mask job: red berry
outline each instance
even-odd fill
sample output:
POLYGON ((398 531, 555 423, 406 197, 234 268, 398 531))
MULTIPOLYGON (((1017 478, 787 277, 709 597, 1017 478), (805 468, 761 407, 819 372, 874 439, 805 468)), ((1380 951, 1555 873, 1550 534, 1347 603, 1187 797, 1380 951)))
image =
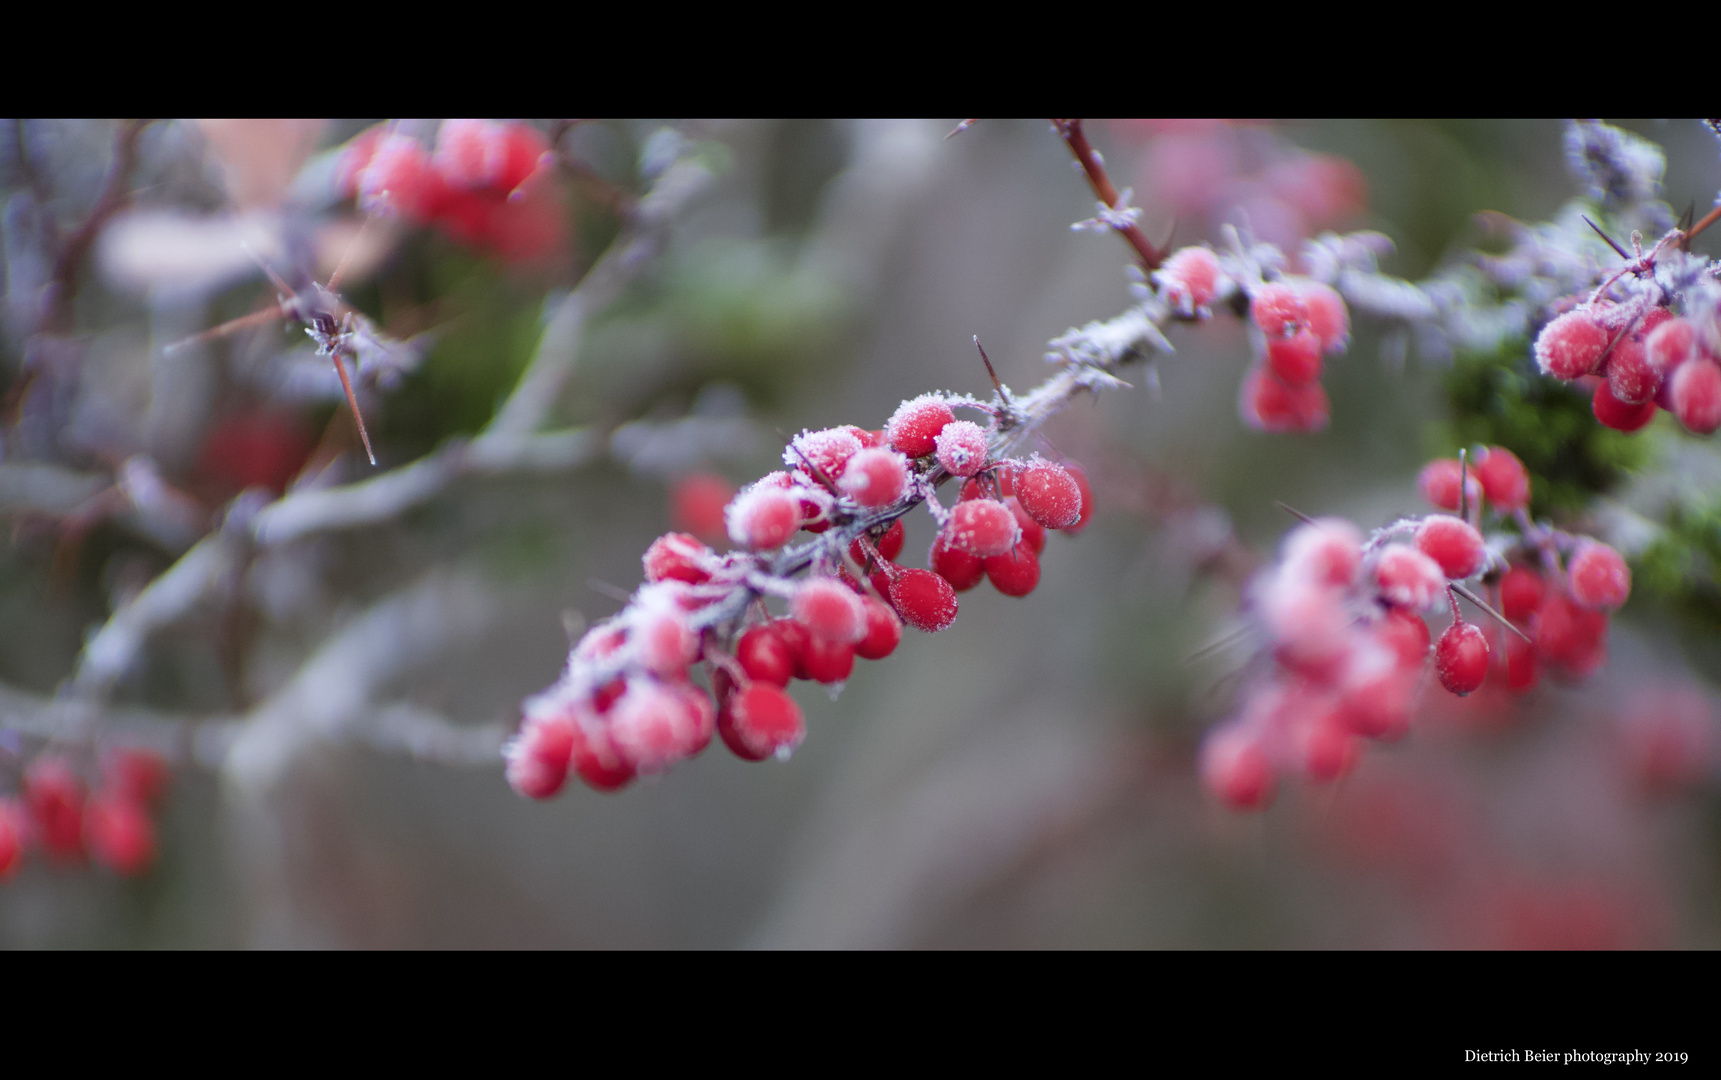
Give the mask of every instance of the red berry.
POLYGON ((15 799, 0 798, 0 882, 4 882, 21 865, 29 834, 28 812, 15 799))
POLYGON ((1361 748, 1356 737, 1346 727, 1343 718, 1336 708, 1329 707, 1320 711, 1297 730, 1300 754, 1305 774, 1316 783, 1328 783, 1340 779, 1352 771, 1360 757, 1361 748))
POLYGON ((84 837, 92 854, 99 862, 124 876, 132 876, 145 870, 153 860, 156 848, 154 828, 143 806, 119 793, 104 791, 91 800, 84 812, 84 837))
MULTIPOLYGON (((1496 446, 1482 449, 1473 461, 1471 471, 1481 485, 1487 500, 1500 510, 1509 511, 1527 507, 1530 495, 1530 479, 1527 470, 1519 458, 1506 448, 1496 446)), ((1456 475, 1452 480, 1453 505, 1445 508, 1456 511, 1456 475)))
POLYGON ((114 750, 104 757, 103 770, 107 788, 146 806, 156 803, 165 792, 170 780, 168 763, 158 752, 146 748, 131 747, 114 750))
POLYGON ((1079 523, 1083 509, 1083 493, 1076 479, 1063 467, 1047 462, 1037 461, 1018 472, 1015 478, 1014 493, 1029 516, 1044 527, 1051 529, 1065 529, 1079 523))
POLYGON ((791 605, 796 620, 806 626, 815 639, 852 644, 865 634, 865 612, 859 596, 831 578, 810 578, 799 586, 791 605))
POLYGON ((1607 382, 1613 396, 1622 404, 1634 405, 1652 401, 1659 387, 1661 376, 1660 370, 1650 362, 1644 343, 1636 335, 1620 341, 1607 361, 1607 382))
POLYGON ((1349 319, 1348 310, 1342 297, 1332 288, 1319 282, 1308 281, 1299 283, 1298 287, 1308 313, 1309 328, 1318 338, 1323 352, 1330 355, 1344 351, 1349 339, 1349 319))
POLYGON ((890 446, 911 458, 923 457, 936 452, 935 439, 944 427, 956 419, 950 407, 941 400, 930 394, 908 401, 902 402, 885 427, 886 438, 890 446))
POLYGON ((685 696, 654 680, 631 680, 628 690, 609 713, 608 736, 618 755, 642 774, 654 775, 691 756, 704 746, 710 734, 703 724, 704 718, 685 696))
POLYGON ((1459 580, 1467 578, 1480 571, 1487 561, 1486 547, 1482 537, 1476 529, 1461 519, 1442 515, 1427 517, 1415 532, 1414 541, 1417 548, 1438 563, 1448 579, 1459 580))
POLYGON ((891 582, 888 599, 906 624, 927 632, 937 632, 953 624, 959 608, 954 589, 944 578, 930 571, 918 569, 908 569, 891 582))
POLYGON ((1090 522, 1094 506, 1093 493, 1085 472, 1080 466, 1073 463, 1066 463, 1065 468, 1077 484, 1081 498, 1081 514, 1076 523, 1065 527, 1062 531, 1067 535, 1073 536, 1085 529, 1090 522))
POLYGON ((1430 631, 1422 618, 1402 609, 1389 609, 1375 627, 1376 639, 1391 649, 1402 666, 1420 666, 1427 657, 1432 640, 1430 631))
POLYGON ((1200 754, 1200 771, 1205 785, 1211 793, 1232 808, 1242 810, 1262 809, 1272 801, 1276 784, 1274 770, 1259 737, 1255 733, 1231 726, 1214 729, 1203 743, 1200 754))
POLYGON ((814 636, 809 641, 806 653, 805 665, 808 676, 811 680, 828 685, 845 681, 852 673, 855 651, 853 643, 814 636))
POLYGON ((1047 532, 1046 528, 1034 520, 1022 506, 1019 499, 1014 495, 1005 497, 1001 500, 1013 513, 1021 530, 1022 541, 1032 548, 1036 554, 1043 552, 1046 542, 1047 532))
POLYGON ((1537 615, 1536 648, 1539 658, 1575 678, 1585 677, 1601 666, 1606 656, 1606 634, 1608 622, 1606 614, 1578 606, 1562 590, 1550 589, 1537 615))
POLYGON ((1622 605, 1629 596, 1631 580, 1630 570, 1619 553, 1607 545, 1594 541, 1585 541, 1572 556, 1568 564, 1568 583, 1572 599, 1583 607, 1598 610, 1611 611, 1622 605))
POLYGON ((1269 339, 1290 337, 1309 324, 1309 316, 1307 308, 1297 289, 1292 285, 1280 282, 1262 285, 1252 296, 1250 308, 1253 321, 1269 339))
POLYGON ((1288 576, 1312 585, 1345 587, 1354 581, 1362 556, 1362 537, 1353 525, 1341 519, 1329 518, 1297 526, 1285 539, 1282 564, 1288 576))
POLYGON ((518 794, 531 799, 547 799, 558 793, 564 785, 576 737, 573 712, 563 703, 550 698, 539 698, 527 703, 525 721, 520 732, 504 750, 506 779, 518 794))
POLYGON ((1657 407, 1653 397, 1638 404, 1630 404, 1622 401, 1613 393, 1611 380, 1597 383, 1592 400, 1592 411, 1597 420, 1605 426, 1627 433, 1637 431, 1654 419, 1657 407))
POLYGON ((949 523, 940 537, 949 546, 982 558, 1007 552, 1020 540, 1020 529, 1012 512, 998 500, 977 499, 958 503, 952 512, 949 523))
POLYGON ((855 655, 867 660, 878 660, 890 655, 900 642, 902 634, 902 623, 898 616, 888 605, 873 597, 866 597, 862 600, 866 614, 866 634, 854 647, 855 655))
POLYGON ((601 792, 614 792, 628 785, 637 776, 634 764, 617 750, 610 738, 607 729, 594 721, 589 724, 580 722, 577 712, 573 729, 574 739, 570 756, 570 767, 588 787, 601 792))
POLYGON ((1647 335, 1644 344, 1645 360, 1664 379, 1694 354, 1697 346, 1696 330, 1692 323, 1682 318, 1670 318, 1647 335))
POLYGON ((44 755, 33 762, 24 775, 24 797, 44 846, 54 857, 75 858, 83 855, 82 817, 85 794, 85 786, 62 757, 44 755))
POLYGON ((671 492, 671 518, 675 527, 708 543, 720 543, 726 536, 724 508, 736 494, 736 487, 723 477, 712 474, 701 473, 687 476, 676 482, 671 492))
POLYGON ((950 475, 971 477, 984 468, 988 454, 986 430, 971 421, 957 420, 943 426, 935 441, 935 452, 939 463, 950 475))
POLYGON ((886 446, 883 429, 872 430, 862 429, 853 425, 848 425, 847 429, 861 442, 863 449, 877 448, 886 446))
POLYGON ((1398 663, 1397 654, 1360 649, 1358 658, 1344 678, 1339 705, 1340 714, 1348 728, 1358 735, 1388 741, 1401 737, 1408 729, 1414 704, 1420 666, 1414 668, 1398 663))
POLYGON ((1545 589, 1540 575, 1526 567, 1516 566, 1509 569, 1503 576, 1499 584, 1502 613, 1515 624, 1521 624, 1537 611, 1542 602, 1545 589))
POLYGON ((1534 346, 1535 355, 1543 372, 1560 379, 1570 380, 1594 371, 1601 362, 1603 351, 1609 343, 1610 335, 1591 309, 1579 308, 1562 315, 1546 325, 1538 336, 1534 346))
POLYGON ((368 163, 357 173, 356 182, 361 205, 370 210, 384 210, 397 213, 415 223, 428 221, 443 196, 444 187, 442 179, 432 166, 429 155, 415 138, 390 133, 378 140, 368 163))
POLYGON ((1287 385, 1265 366, 1257 365, 1245 376, 1240 395, 1240 414, 1244 422, 1254 429, 1270 433, 1305 433, 1323 430, 1327 425, 1330 414, 1330 403, 1325 391, 1317 381, 1298 386, 1287 385))
MULTIPOLYGON (((1425 499, 1435 508, 1455 513, 1460 509, 1459 486, 1461 463, 1455 458, 1434 460, 1424 467, 1419 476, 1419 487, 1425 499)), ((1475 469, 1468 472, 1466 487, 1470 503, 1474 504, 1482 499, 1485 489, 1475 469)))
POLYGON ((1267 367, 1287 385, 1298 386, 1314 381, 1321 375, 1323 364, 1320 338, 1310 329, 1305 328, 1290 337, 1269 339, 1266 348, 1267 367))
POLYGON ((795 672, 795 659, 791 649, 778 632, 774 624, 753 626, 743 633, 736 646, 736 658, 749 679, 786 687, 795 672))
POLYGON ((850 459, 863 449, 861 442, 846 426, 815 431, 804 431, 793 439, 783 454, 783 460, 793 468, 814 476, 820 485, 836 484, 843 474, 850 459))
POLYGON ((1221 272, 1216 256, 1210 249, 1203 247, 1187 247, 1176 252, 1166 259, 1154 276, 1166 301, 1183 316, 1194 316, 1213 302, 1218 293, 1221 272))
POLYGON ((1465 696, 1479 688, 1485 679, 1488 665, 1489 651, 1485 635, 1476 625, 1463 622, 1454 622, 1441 636, 1435 650, 1435 671, 1443 687, 1459 696, 1465 696))
POLYGON ((997 590, 1008 596, 1023 597, 1032 592, 1039 582, 1041 574, 1039 560, 1031 547, 1025 543, 1018 543, 1010 552, 985 558, 983 564, 987 576, 997 590))
POLYGON ((653 541, 642 558, 646 580, 651 583, 671 579, 698 585, 710 579, 710 573, 698 564, 713 553, 690 534, 683 533, 667 533, 653 541))
POLYGON ((1539 680, 1539 666, 1535 646, 1508 631, 1504 636, 1504 663, 1507 687, 1514 692, 1523 693, 1533 688, 1539 680))
POLYGON ((647 670, 666 679, 684 678, 688 666, 698 658, 701 639, 680 610, 670 607, 646 610, 636 610, 631 618, 632 626, 630 637, 639 663, 647 670))
POLYGON ((731 540, 741 546, 755 550, 764 550, 781 546, 800 528, 803 518, 800 500, 779 488, 765 485, 761 482, 741 493, 726 508, 727 529, 731 540))
MULTIPOLYGON (((876 538, 875 545, 878 553, 882 558, 893 561, 901 554, 905 541, 905 531, 901 518, 891 522, 882 535, 876 538)), ((858 560, 864 565, 864 559, 858 560)))
POLYGON ((1441 566, 1421 551, 1400 543, 1386 545, 1377 558, 1374 575, 1381 599, 1391 605, 1416 611, 1427 607, 1445 586, 1446 581, 1441 566))
POLYGON ((812 638, 810 630, 802 623, 797 620, 790 618, 778 620, 771 624, 778 635, 788 648, 794 664, 794 674, 796 678, 805 679, 811 678, 806 669, 806 654, 812 638))
POLYGON ((743 755, 758 760, 768 756, 786 757, 804 738, 806 731, 803 715, 794 700, 778 688, 764 684, 755 684, 730 696, 727 707, 719 717, 720 730, 733 748, 737 744, 747 752, 743 755))
POLYGON ((870 508, 884 506, 894 502, 902 495, 907 483, 908 465, 902 454, 883 448, 863 448, 850 458, 838 482, 839 488, 859 506, 870 508))
POLYGON ((942 536, 935 542, 930 554, 929 565, 934 572, 948 582, 954 591, 961 592, 974 588, 985 576, 983 561, 980 557, 947 545, 942 536))
POLYGON ((1673 412, 1687 429, 1699 434, 1709 434, 1721 427, 1721 365, 1699 358, 1680 365, 1673 373, 1670 383, 1670 398, 1673 412))

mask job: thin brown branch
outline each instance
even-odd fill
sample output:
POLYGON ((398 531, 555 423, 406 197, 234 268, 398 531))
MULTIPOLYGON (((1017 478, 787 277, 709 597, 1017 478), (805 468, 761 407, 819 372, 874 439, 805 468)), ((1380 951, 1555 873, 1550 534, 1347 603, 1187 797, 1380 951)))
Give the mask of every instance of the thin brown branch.
POLYGON ((113 161, 103 190, 83 223, 63 243, 56 257, 49 285, 49 295, 42 329, 52 333, 69 333, 73 324, 73 303, 77 272, 106 222, 128 202, 130 177, 136 163, 139 135, 150 121, 138 119, 123 122, 116 137, 113 161))
POLYGON ((1721 204, 1719 204, 1714 208, 1686 232, 1682 243, 1686 245, 1693 239, 1721 218, 1721 204))
MULTIPOLYGON (((1053 123, 1083 169, 1098 199, 1107 207, 1114 210, 1123 210, 1119 193, 1109 177, 1099 156, 1085 136, 1080 119, 1053 119, 1053 123)), ((1145 270, 1150 271, 1158 267, 1165 256, 1163 251, 1157 250, 1136 225, 1113 226, 1135 250, 1145 270)))

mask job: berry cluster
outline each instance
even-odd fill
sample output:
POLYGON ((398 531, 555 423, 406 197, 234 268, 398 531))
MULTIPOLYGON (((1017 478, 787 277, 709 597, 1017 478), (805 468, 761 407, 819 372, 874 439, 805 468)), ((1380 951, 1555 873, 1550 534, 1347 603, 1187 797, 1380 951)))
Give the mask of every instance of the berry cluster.
POLYGON ((1681 284, 1671 273, 1657 277, 1657 262, 1664 246, 1682 234, 1675 229, 1649 255, 1640 257, 1587 299, 1572 296, 1563 303, 1576 305, 1543 326, 1535 341, 1534 355, 1543 373, 1565 381, 1576 381, 1592 391, 1592 409, 1599 422, 1627 433, 1648 425, 1658 407, 1674 414, 1689 431, 1707 435, 1721 427, 1721 289, 1700 277, 1681 284), (1607 294, 1628 273, 1647 279, 1620 300, 1610 299, 1607 294))
POLYGON ((29 850, 38 846, 59 862, 77 862, 89 857, 120 874, 130 876, 144 872, 153 861, 157 845, 150 811, 165 791, 169 776, 165 760, 151 751, 132 748, 112 751, 102 758, 100 786, 92 795, 70 761, 53 753, 39 756, 24 773, 21 798, 0 798, 0 881, 15 873, 29 850))
POLYGON ((1520 694, 1535 686, 1542 666, 1572 678, 1584 678, 1605 660, 1608 613, 1623 604, 1630 590, 1630 571, 1612 547, 1532 523, 1527 515, 1531 481, 1521 462, 1504 447, 1479 450, 1474 471, 1459 459, 1437 460, 1423 470, 1419 486, 1439 513, 1401 520, 1365 539, 1348 521, 1312 520, 1288 534, 1279 563, 1253 588, 1253 606, 1271 651, 1273 670, 1250 691, 1238 716, 1214 729, 1201 748, 1201 771, 1209 790, 1233 808, 1261 808, 1271 801, 1279 774, 1298 772, 1318 782, 1335 780, 1355 766, 1363 737, 1392 741, 1407 732, 1429 670, 1444 689, 1461 697, 1480 689, 1491 673, 1520 694), (1462 618, 1460 595, 1510 624, 1488 631, 1462 618), (1435 642, 1423 616, 1443 603, 1451 612, 1452 622, 1435 642), (1494 524, 1516 523, 1519 531, 1485 537, 1479 527, 1491 518, 1494 524))
POLYGON ((1349 313, 1343 298, 1331 287, 1307 278, 1282 277, 1266 282, 1247 272, 1248 258, 1222 258, 1207 247, 1188 247, 1173 253, 1153 275, 1161 296, 1181 318, 1196 320, 1210 318, 1214 302, 1231 301, 1237 310, 1246 310, 1255 332, 1258 360, 1246 375, 1240 393, 1239 410, 1247 425, 1266 432, 1310 432, 1324 429, 1330 416, 1330 402, 1319 381, 1326 356, 1343 353, 1349 342, 1349 313))
POLYGON ((1082 472, 1035 456, 1023 460, 999 455, 1011 414, 1003 391, 996 406, 945 394, 906 400, 881 430, 847 426, 800 433, 784 452, 785 470, 770 473, 736 494, 723 511, 728 535, 737 549, 721 554, 685 532, 660 536, 643 556, 645 582, 622 612, 588 631, 573 650, 565 674, 554 686, 524 703, 522 729, 506 750, 508 780, 521 795, 545 799, 560 790, 570 769, 594 789, 611 791, 698 754, 717 736, 746 761, 787 756, 805 736, 805 718, 785 688, 796 678, 837 687, 850 678, 856 658, 880 660, 897 649, 905 624, 930 633, 951 626, 958 612, 957 594, 987 579, 1006 596, 1025 596, 1037 586, 1047 529, 1080 532, 1091 514, 1092 498, 1082 472), (926 569, 898 566, 905 539, 902 515, 923 503, 940 525, 926 569), (935 489, 951 477, 964 483, 954 508, 941 505, 935 489), (956 418, 953 406, 991 414, 988 426, 956 418), (702 662, 709 672, 709 691, 692 680, 693 667, 702 662), (772 617, 764 600, 781 600, 784 614, 772 617), (785 549, 802 532, 814 539, 785 549))
POLYGON ((523 123, 449 118, 440 125, 434 148, 428 151, 419 140, 380 124, 350 140, 340 156, 336 183, 343 197, 356 197, 364 209, 389 211, 418 226, 433 224, 457 240, 484 249, 510 262, 533 262, 559 250, 564 230, 562 209, 549 180, 554 172, 554 156, 544 135, 523 123))

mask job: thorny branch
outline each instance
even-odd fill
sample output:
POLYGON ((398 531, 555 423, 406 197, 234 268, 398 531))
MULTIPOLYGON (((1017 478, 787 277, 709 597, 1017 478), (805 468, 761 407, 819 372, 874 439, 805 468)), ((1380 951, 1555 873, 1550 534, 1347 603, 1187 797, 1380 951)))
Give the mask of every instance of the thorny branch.
MULTIPOLYGON (((1081 119, 1053 119, 1053 123, 1084 172, 1098 199, 1111 210, 1124 210, 1120 194, 1106 172, 1103 162, 1086 137, 1081 119)), ((1140 230, 1139 226, 1132 223, 1113 226, 1137 253, 1144 271, 1150 272, 1159 266, 1165 254, 1154 247, 1140 230)))

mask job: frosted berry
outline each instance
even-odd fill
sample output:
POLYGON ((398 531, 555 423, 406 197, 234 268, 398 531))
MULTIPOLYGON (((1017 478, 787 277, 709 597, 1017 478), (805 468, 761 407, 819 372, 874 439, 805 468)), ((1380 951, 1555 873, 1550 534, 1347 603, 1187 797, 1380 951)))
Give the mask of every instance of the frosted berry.
POLYGON ((973 422, 962 420, 955 420, 944 425, 935 439, 935 451, 939 464, 952 475, 970 477, 982 469, 987 459, 988 450, 985 430, 973 422))
POLYGON ((1433 638, 1423 618, 1401 609, 1389 609, 1375 625, 1375 638, 1389 648, 1398 659, 1401 666, 1419 666, 1426 660, 1433 638))
POLYGON ((571 711, 546 703, 547 711, 537 711, 533 703, 528 703, 526 720, 520 732, 504 750, 506 780, 520 796, 535 799, 547 799, 558 793, 564 785, 576 737, 571 711))
POLYGON ((1421 551, 1403 544, 1395 543, 1386 546, 1377 558, 1374 575, 1381 598, 1390 605, 1416 611, 1426 608, 1445 587, 1446 581, 1441 565, 1421 551))
POLYGON ((1653 399, 1634 404, 1623 402, 1614 395, 1610 381, 1602 381, 1597 384, 1592 399, 1592 411, 1597 420, 1605 426, 1627 433, 1637 431, 1653 420, 1656 412, 1656 405, 1653 399))
POLYGON ((1312 330, 1306 328, 1289 337, 1270 339, 1266 347, 1267 367, 1287 385, 1298 386, 1319 379, 1323 367, 1321 341, 1312 330))
POLYGON ((1250 311, 1253 322, 1269 339, 1290 337, 1309 324, 1307 308, 1297 289, 1291 284, 1281 282, 1262 285, 1251 298, 1250 311))
POLYGON ((1344 676, 1339 704, 1340 715, 1348 729, 1361 736, 1392 742, 1406 733, 1411 721, 1420 666, 1413 668, 1399 663, 1397 655, 1389 649, 1359 650, 1353 669, 1344 676))
POLYGON ((909 569, 891 582, 888 599, 906 624, 927 632, 935 632, 946 628, 954 622, 960 608, 952 585, 937 574, 927 570, 909 569))
POLYGON ((793 468, 810 473, 822 484, 827 483, 835 484, 844 473, 849 460, 863 448, 860 440, 845 426, 817 431, 805 431, 791 441, 791 445, 783 452, 783 460, 793 468))
MULTIPOLYGON (((1419 475, 1419 487, 1425 499, 1435 508, 1455 513, 1460 509, 1459 486, 1461 463, 1455 458, 1434 460, 1427 464, 1419 475)), ((1473 505, 1482 499, 1485 489, 1475 470, 1470 470, 1465 484, 1469 500, 1473 505)))
POLYGON ((1607 545, 1594 541, 1585 541, 1570 558, 1567 569, 1570 594, 1575 603, 1590 609, 1611 611, 1622 605, 1629 596, 1631 580, 1630 570, 1619 553, 1607 545))
POLYGON ((1520 625, 1537 611, 1543 600, 1545 590, 1542 578, 1533 570, 1519 565, 1508 570, 1502 577, 1499 584, 1501 610, 1508 620, 1520 625))
POLYGON ((0 883, 4 881, 14 873, 22 862, 29 834, 28 816, 23 806, 13 799, 0 798, 0 883))
POLYGON ((1087 527, 1093 514, 1094 500, 1091 486, 1084 470, 1073 463, 1065 463, 1066 470, 1076 482, 1081 498, 1081 514, 1076 523, 1065 527, 1062 531, 1067 535, 1075 535, 1087 527))
POLYGON ((1677 317, 1668 319, 1646 337, 1644 348, 1646 362, 1665 379, 1677 368, 1694 355, 1697 345, 1696 329, 1687 319, 1677 317))
POLYGON ((1242 420, 1253 429, 1271 433, 1304 433, 1322 430, 1326 427, 1330 416, 1330 403, 1325 391, 1317 381, 1293 387, 1277 377, 1265 366, 1257 365, 1246 375, 1241 387, 1239 409, 1242 420))
POLYGON ((725 538, 724 508, 736 494, 735 485, 715 474, 700 473, 687 476, 677 481, 672 490, 670 502, 671 518, 676 528, 692 535, 707 543, 719 543, 725 538))
POLYGON ((864 597, 862 602, 865 609, 866 629, 864 637, 854 646, 855 655, 867 660, 878 660, 890 655, 900 642, 902 634, 902 623, 898 616, 888 605, 873 597, 864 597))
POLYGON ((736 657, 749 679, 786 687, 795 672, 795 658, 790 648, 773 625, 757 625, 743 633, 736 646, 736 657))
POLYGON ((1209 306, 1218 294, 1221 276, 1221 270, 1216 256, 1210 249, 1203 247, 1187 247, 1176 252, 1166 259, 1154 276, 1164 298, 1177 312, 1185 316, 1194 316, 1209 306))
POLYGON ((672 579, 698 585, 710 579, 710 573, 700 566, 700 562, 712 553, 694 537, 685 533, 667 533, 652 542, 642 558, 645 578, 649 583, 672 579))
POLYGON ((1670 398, 1673 412, 1687 429, 1698 434, 1709 434, 1721 427, 1721 366, 1704 359, 1697 359, 1680 365, 1673 373, 1670 383, 1670 398))
POLYGON ((1416 548, 1434 560, 1449 579, 1458 580, 1467 578, 1480 571, 1487 561, 1486 547, 1482 537, 1476 529, 1461 519, 1442 515, 1434 515, 1425 519, 1415 532, 1414 541, 1416 548))
POLYGON ((811 578, 801 584, 792 600, 791 607, 795 619, 807 627, 815 639, 851 644, 865 634, 865 611, 858 595, 832 578, 811 578))
POLYGON ((1038 585, 1041 574, 1039 559, 1030 546, 1025 543, 1018 543, 1012 550, 1004 554, 988 557, 983 562, 986 575, 997 590, 1007 596, 1024 597, 1031 593, 1038 585))
POLYGON ((985 576, 983 561, 980 557, 951 546, 941 537, 935 542, 928 561, 932 571, 948 582, 954 591, 960 592, 975 588, 985 576))
POLYGON ((1021 530, 1022 540, 1037 554, 1043 552, 1046 544, 1047 532, 1046 528, 1032 518, 1022 506, 1019 500, 1015 495, 1003 497, 1002 501, 1013 513, 1021 530))
POLYGON ((1354 525, 1340 519, 1328 518, 1297 526, 1284 541, 1283 565, 1287 574, 1310 584, 1341 587, 1350 585, 1355 578, 1362 556, 1362 537, 1354 525))
POLYGON ((1003 503, 986 498, 957 503, 941 538, 948 546, 982 558, 1007 552, 1020 540, 1020 531, 1013 514, 1003 503))
POLYGON ((740 546, 755 550, 765 550, 781 546, 801 527, 803 516, 800 500, 780 488, 764 486, 762 482, 741 493, 726 509, 727 530, 731 540, 740 546))
POLYGON ((42 756, 31 764, 24 777, 24 797, 43 845, 53 855, 64 858, 74 858, 83 855, 82 815, 85 798, 85 786, 64 759, 54 756, 42 756))
POLYGON ((154 827, 142 805, 117 792, 103 791, 93 798, 85 808, 84 835, 87 846, 97 861, 124 876, 133 876, 148 868, 155 856, 156 846, 154 827))
POLYGON ((1083 493, 1075 478, 1063 467, 1047 462, 1037 461, 1016 473, 1013 493, 1030 517, 1048 529, 1065 529, 1080 522, 1083 505, 1083 493))
POLYGON ((1209 734, 1200 751, 1200 774, 1209 792, 1234 809, 1247 810, 1262 809, 1270 803, 1275 792, 1276 780, 1273 768, 1259 737, 1252 732, 1232 727, 1220 727, 1209 734))
POLYGON ((1594 371, 1599 365, 1611 336, 1591 309, 1579 308, 1562 315, 1546 325, 1538 336, 1534 346, 1534 353, 1543 372, 1560 379, 1571 380, 1594 371))
POLYGON ((700 639, 681 611, 673 607, 636 612, 630 637, 638 662, 647 670, 666 679, 684 678, 689 664, 694 662, 699 653, 700 639))
POLYGON ((433 168, 428 154, 415 138, 390 133, 378 140, 368 163, 357 173, 356 184, 361 205, 368 210, 383 210, 397 213, 416 223, 426 222, 433 215, 444 187, 440 176, 433 168))
POLYGON ((1536 650, 1540 659, 1570 676, 1580 678, 1590 675, 1605 662, 1608 619, 1605 613, 1580 607, 1561 590, 1550 588, 1537 614, 1536 635, 1536 650))
POLYGON ((890 446, 911 458, 923 457, 934 453, 936 437, 945 425, 955 421, 954 413, 945 402, 930 394, 908 401, 902 402, 885 427, 886 438, 890 446))
POLYGON ((543 155, 549 151, 548 143, 542 134, 522 124, 468 119, 448 119, 439 127, 434 158, 438 169, 451 185, 467 189, 484 189, 503 196, 518 187, 538 168, 543 155))
POLYGON ((776 620, 771 624, 778 636, 788 648, 794 664, 794 674, 796 678, 805 679, 811 678, 806 669, 806 660, 807 650, 812 638, 811 633, 804 624, 793 618, 776 620))
POLYGON ((1651 402, 1659 388, 1662 373, 1649 361, 1645 345, 1634 336, 1620 341, 1607 361, 1607 383, 1612 394, 1621 404, 1634 405, 1651 402))
POLYGON ((641 774, 651 775, 663 772, 670 766, 693 755, 709 739, 709 733, 703 729, 701 716, 681 694, 660 683, 650 680, 635 680, 609 713, 608 736, 617 753, 641 774))
MULTIPOLYGON (((901 552, 905 541, 905 530, 900 518, 891 522, 889 526, 882 529, 876 527, 868 533, 876 532, 878 535, 872 537, 873 546, 879 556, 885 560, 894 561, 901 552)), ((868 553, 859 539, 851 542, 848 551, 850 558, 863 569, 867 565, 868 553)))
POLYGON ((1349 342, 1349 311, 1342 297, 1331 286, 1308 280, 1297 284, 1307 311, 1309 328, 1319 340, 1322 351, 1330 355, 1343 352, 1349 342))
POLYGON ((1443 687, 1456 695, 1465 696, 1479 688, 1485 679, 1488 667, 1489 651, 1485 635, 1476 625, 1464 622, 1454 622, 1442 635, 1435 649, 1435 671, 1443 687))
POLYGON ((804 661, 808 679, 828 685, 846 681, 852 673, 855 653, 854 645, 844 641, 834 641, 814 635, 808 642, 804 661))
POLYGON ((838 482, 840 490, 861 507, 873 508, 887 505, 896 501, 905 490, 908 472, 907 460, 900 453, 882 448, 863 448, 850 458, 838 482))
POLYGON ((1497 510, 1510 511, 1528 506, 1530 495, 1530 477, 1521 460, 1509 450, 1496 446, 1482 449, 1475 457, 1470 470, 1481 485, 1486 498, 1497 510))
POLYGON ((739 744, 754 761, 773 755, 784 757, 804 739, 806 731, 803 715, 794 700, 778 688, 763 684, 756 684, 731 695, 719 718, 719 729, 732 747, 739 744))

